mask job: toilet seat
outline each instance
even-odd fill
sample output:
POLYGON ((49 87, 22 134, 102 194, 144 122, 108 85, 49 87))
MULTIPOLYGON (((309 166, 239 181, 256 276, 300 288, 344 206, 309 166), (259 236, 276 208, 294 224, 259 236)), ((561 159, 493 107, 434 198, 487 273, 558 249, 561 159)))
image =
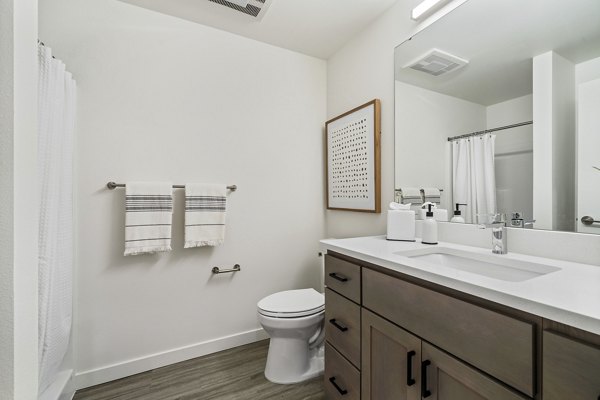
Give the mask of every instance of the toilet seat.
POLYGON ((311 316, 323 312, 324 308, 324 295, 311 288, 307 289, 291 290, 275 293, 264 298, 258 302, 258 312, 262 315, 274 318, 297 318, 311 316))

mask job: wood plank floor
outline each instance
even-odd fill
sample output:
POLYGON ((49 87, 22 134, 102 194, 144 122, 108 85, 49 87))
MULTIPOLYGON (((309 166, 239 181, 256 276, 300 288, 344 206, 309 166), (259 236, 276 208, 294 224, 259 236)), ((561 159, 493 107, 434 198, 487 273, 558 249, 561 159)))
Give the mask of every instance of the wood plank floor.
POLYGON ((74 400, 209 400, 217 399, 230 400, 267 400, 274 399, 297 400, 325 400, 321 377, 303 383, 291 385, 277 385, 265 380, 264 373, 269 340, 258 342, 153 370, 115 381, 77 391, 74 400))

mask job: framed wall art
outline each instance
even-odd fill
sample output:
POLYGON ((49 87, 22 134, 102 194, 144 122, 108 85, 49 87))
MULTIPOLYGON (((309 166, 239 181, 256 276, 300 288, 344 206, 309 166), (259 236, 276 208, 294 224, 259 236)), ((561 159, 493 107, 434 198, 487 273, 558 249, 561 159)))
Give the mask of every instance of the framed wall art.
POLYGON ((381 208, 380 202, 381 180, 380 139, 380 101, 375 99, 326 122, 327 164, 327 209, 380 213, 381 208))

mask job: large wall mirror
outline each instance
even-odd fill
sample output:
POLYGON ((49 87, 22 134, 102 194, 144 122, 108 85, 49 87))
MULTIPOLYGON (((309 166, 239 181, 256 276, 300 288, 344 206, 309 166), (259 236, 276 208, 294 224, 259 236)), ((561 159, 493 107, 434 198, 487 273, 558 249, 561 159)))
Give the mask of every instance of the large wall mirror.
MULTIPOLYGON (((395 199, 402 202, 401 192, 414 194, 415 188, 442 188, 439 207, 447 209, 450 218, 456 203, 467 204, 459 207, 467 223, 482 223, 482 216, 499 213, 506 214, 508 224, 525 227, 600 234, 600 0, 470 0, 398 46, 395 51, 395 199), (519 212, 521 217, 512 222, 514 212, 519 212)), ((412 196, 413 208, 419 206, 412 196)))

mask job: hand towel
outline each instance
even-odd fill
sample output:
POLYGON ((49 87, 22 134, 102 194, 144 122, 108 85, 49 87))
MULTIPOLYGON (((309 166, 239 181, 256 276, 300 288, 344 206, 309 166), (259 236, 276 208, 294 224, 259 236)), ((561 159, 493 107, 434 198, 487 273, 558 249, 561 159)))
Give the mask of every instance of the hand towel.
POLYGON ((167 182, 128 182, 126 186, 126 216, 125 239, 125 256, 166 251, 171 251, 171 231, 173 204, 172 193, 172 184, 167 182))
POLYGON ((205 246, 216 246, 224 243, 225 231, 225 221, 227 188, 225 184, 186 184, 185 211, 185 248, 205 246))
POLYGON ((441 200, 441 194, 440 189, 436 188, 430 188, 432 187, 428 188, 423 188, 422 190, 423 192, 424 202, 430 202, 438 204, 440 204, 441 200))

